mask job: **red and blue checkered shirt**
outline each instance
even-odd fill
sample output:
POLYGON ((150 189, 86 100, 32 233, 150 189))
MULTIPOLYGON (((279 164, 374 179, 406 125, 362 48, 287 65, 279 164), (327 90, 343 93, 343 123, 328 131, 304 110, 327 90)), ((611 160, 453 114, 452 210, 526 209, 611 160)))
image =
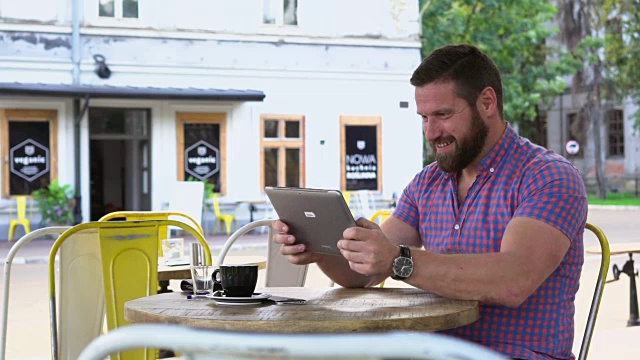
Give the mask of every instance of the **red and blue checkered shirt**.
POLYGON ((425 249, 439 253, 480 253, 499 252, 505 228, 511 219, 522 216, 540 220, 562 231, 571 241, 570 247, 560 265, 522 305, 516 308, 480 304, 480 319, 472 324, 444 332, 472 341, 480 343, 514 358, 529 359, 571 359, 574 333, 574 301, 583 262, 583 236, 587 213, 587 200, 585 187, 577 169, 564 158, 519 136, 509 125, 500 140, 479 164, 477 177, 462 205, 457 202, 457 175, 442 172, 434 162, 423 169, 404 190, 393 215, 418 230, 425 249))

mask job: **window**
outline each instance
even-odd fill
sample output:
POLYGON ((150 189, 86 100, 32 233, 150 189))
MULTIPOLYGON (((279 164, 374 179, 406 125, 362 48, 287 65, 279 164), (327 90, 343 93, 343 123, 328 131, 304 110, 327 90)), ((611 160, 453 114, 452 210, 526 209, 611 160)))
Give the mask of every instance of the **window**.
POLYGON ((340 138, 341 154, 341 189, 346 191, 365 190, 382 191, 381 172, 381 146, 382 142, 381 135, 381 117, 350 116, 341 116, 340 120, 341 124, 341 134, 340 138))
POLYGON ((99 17, 116 18, 133 18, 137 19, 139 16, 139 9, 138 0, 99 0, 98 9, 98 13, 99 17))
POLYGON ((607 111, 606 115, 606 119, 608 134, 608 156, 611 157, 620 156, 624 156, 624 115, 622 110, 614 110, 616 109, 607 111))
POLYGON ((213 191, 226 195, 226 115, 222 113, 179 113, 176 116, 178 180, 183 181, 187 180, 206 181, 214 186, 213 191))
POLYGON ((282 26, 283 25, 296 26, 298 25, 297 14, 297 0, 263 0, 263 24, 270 24, 282 26))
POLYGON ((304 156, 304 115, 262 115, 261 120, 261 152, 260 156, 261 166, 261 190, 266 186, 305 187, 304 156))
POLYGON ((4 198, 13 195, 30 195, 33 191, 47 186, 52 180, 57 178, 57 111, 53 110, 0 110, 0 115, 2 139, 2 158, 8 160, 3 163, 2 172, 3 183, 2 194, 4 198))

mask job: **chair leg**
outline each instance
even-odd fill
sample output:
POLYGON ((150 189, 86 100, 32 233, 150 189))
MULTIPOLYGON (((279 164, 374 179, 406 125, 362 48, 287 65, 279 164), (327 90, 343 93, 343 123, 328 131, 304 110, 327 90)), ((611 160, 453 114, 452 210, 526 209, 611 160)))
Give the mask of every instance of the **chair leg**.
POLYGON ((10 242, 12 241, 14 236, 16 225, 15 223, 11 223, 9 227, 9 230, 8 237, 7 241, 10 242))
POLYGON ((30 225, 31 224, 24 224, 23 226, 25 229, 25 234, 27 234, 31 232, 30 225))
POLYGON ((231 221, 225 220, 225 224, 226 230, 227 235, 230 235, 231 233, 231 221))

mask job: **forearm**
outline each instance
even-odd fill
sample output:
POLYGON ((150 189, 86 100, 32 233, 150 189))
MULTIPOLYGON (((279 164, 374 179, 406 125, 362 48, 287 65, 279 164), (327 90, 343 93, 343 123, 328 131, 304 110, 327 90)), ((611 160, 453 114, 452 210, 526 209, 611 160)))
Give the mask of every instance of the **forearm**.
POLYGON ((471 254, 437 254, 424 251, 413 250, 412 254, 414 265, 414 273, 405 281, 409 284, 429 291, 445 297, 457 299, 475 300, 488 304, 494 304, 514 307, 519 305, 540 285, 533 278, 524 262, 533 260, 529 259, 523 259, 515 254, 503 253, 471 254))

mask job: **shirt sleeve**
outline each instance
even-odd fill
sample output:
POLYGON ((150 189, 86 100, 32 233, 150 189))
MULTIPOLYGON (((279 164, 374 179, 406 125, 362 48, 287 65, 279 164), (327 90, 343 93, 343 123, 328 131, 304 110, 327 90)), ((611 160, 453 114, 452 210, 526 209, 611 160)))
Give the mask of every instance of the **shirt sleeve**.
POLYGON ((399 198, 395 209, 393 213, 393 216, 401 220, 414 228, 418 229, 419 217, 419 186, 421 174, 418 174, 405 188, 399 198))
POLYGON ((572 242, 579 239, 583 233, 586 222, 588 205, 584 183, 577 169, 567 162, 559 160, 546 161, 539 166, 535 166, 536 160, 525 173, 523 180, 519 204, 513 216, 514 218, 522 216, 532 218, 548 224, 563 232, 572 242))

